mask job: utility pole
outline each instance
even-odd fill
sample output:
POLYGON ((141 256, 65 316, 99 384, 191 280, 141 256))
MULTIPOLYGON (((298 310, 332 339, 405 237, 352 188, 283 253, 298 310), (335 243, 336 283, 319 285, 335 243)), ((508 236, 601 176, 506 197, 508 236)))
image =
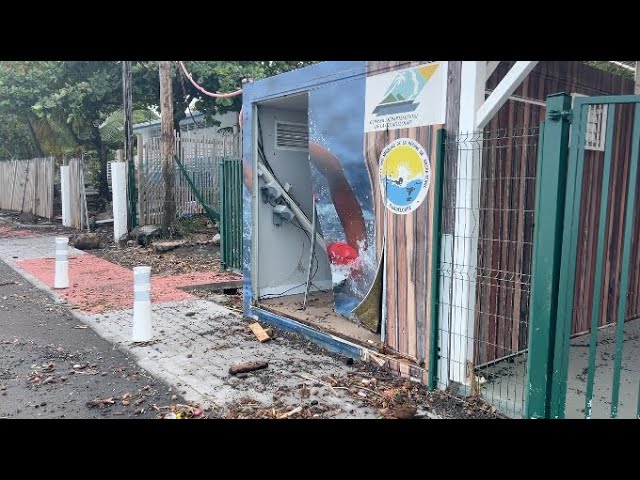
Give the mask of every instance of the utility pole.
POLYGON ((160 94, 161 126, 161 153, 163 169, 163 174, 165 190, 163 215, 162 222, 162 230, 165 235, 169 233, 171 228, 174 224, 176 212, 175 195, 175 177, 176 173, 174 160, 175 152, 175 140, 173 124, 172 66, 172 62, 162 61, 159 64, 160 94))
POLYGON ((132 102, 132 84, 131 61, 122 61, 124 118, 124 131, 125 135, 124 146, 124 159, 127 164, 128 178, 127 177, 128 214, 128 227, 129 231, 137 225, 137 204, 136 206, 137 195, 135 181, 135 170, 133 160, 132 102))
POLYGON ((635 80, 634 93, 636 94, 640 94, 640 61, 636 61, 635 70, 635 80))

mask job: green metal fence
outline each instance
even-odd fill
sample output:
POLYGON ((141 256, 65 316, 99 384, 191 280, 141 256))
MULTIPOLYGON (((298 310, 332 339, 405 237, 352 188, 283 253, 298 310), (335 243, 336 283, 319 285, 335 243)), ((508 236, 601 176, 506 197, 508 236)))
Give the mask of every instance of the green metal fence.
POLYGON ((223 269, 241 273, 242 265, 242 234, 243 230, 242 179, 242 159, 236 158, 225 158, 220 163, 220 172, 219 176, 220 182, 220 231, 221 241, 220 245, 221 265, 223 269))
POLYGON ((539 128, 534 127, 489 130, 456 135, 448 133, 442 144, 442 170, 441 243, 438 294, 434 299, 438 304, 438 373, 432 387, 455 389, 459 395, 478 396, 496 406, 499 412, 511 417, 520 417, 524 415, 525 383, 528 364, 527 341, 529 326, 529 302, 534 222, 535 174, 538 151, 539 128))
POLYGON ((539 160, 532 281, 531 324, 527 411, 529 417, 573 418, 638 417, 640 410, 640 255, 640 223, 638 219, 638 159, 640 152, 640 96, 579 97, 573 101, 564 93, 547 98, 547 120, 543 123, 542 152, 539 160))

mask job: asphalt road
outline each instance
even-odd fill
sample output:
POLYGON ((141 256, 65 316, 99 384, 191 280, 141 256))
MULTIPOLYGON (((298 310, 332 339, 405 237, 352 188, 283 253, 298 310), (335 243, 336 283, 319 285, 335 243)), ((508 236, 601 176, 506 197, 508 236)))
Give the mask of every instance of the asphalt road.
POLYGON ((154 418, 159 414, 152 406, 164 407, 178 403, 185 403, 180 394, 138 367, 132 359, 74 318, 63 305, 58 305, 45 293, 31 286, 0 260, 0 418, 154 418))

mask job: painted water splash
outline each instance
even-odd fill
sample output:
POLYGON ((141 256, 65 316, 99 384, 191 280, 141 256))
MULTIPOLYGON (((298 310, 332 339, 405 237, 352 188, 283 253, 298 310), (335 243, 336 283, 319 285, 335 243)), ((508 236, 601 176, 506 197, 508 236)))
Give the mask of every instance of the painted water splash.
MULTIPOLYGON (((353 303, 359 304, 367 295, 375 279, 377 268, 377 264, 375 246, 370 246, 366 249, 363 242, 359 242, 359 255, 356 265, 331 265, 332 277, 334 288, 339 288, 342 294, 353 297, 353 303)), ((350 314, 355 306, 348 312, 341 312, 350 314)))

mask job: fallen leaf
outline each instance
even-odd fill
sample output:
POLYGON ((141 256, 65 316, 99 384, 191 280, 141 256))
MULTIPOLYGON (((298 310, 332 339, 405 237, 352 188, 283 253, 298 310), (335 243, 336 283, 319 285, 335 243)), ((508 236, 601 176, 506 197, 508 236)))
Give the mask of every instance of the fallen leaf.
POLYGON ((97 398, 91 401, 87 402, 87 406, 92 407, 97 407, 101 408, 108 405, 112 405, 116 403, 113 397, 102 399, 97 398))
POLYGON ((387 390, 383 391, 383 396, 388 399, 392 399, 394 397, 395 393, 395 392, 392 388, 391 390, 387 390))

